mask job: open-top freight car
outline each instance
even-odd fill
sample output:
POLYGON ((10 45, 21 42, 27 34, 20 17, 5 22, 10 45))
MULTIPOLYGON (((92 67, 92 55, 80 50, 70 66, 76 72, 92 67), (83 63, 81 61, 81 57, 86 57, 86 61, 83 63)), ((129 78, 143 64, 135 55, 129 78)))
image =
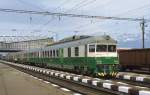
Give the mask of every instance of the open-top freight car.
POLYGON ((109 36, 105 35, 103 36, 75 36, 63 39, 58 42, 52 44, 44 48, 37 49, 33 49, 28 51, 25 51, 9 55, 10 60, 14 60, 14 61, 25 64, 26 63, 32 65, 40 66, 44 67, 48 67, 50 68, 64 70, 69 71, 73 71, 77 72, 81 74, 85 74, 85 73, 89 75, 94 74, 101 76, 114 76, 117 74, 118 70, 118 68, 117 68, 119 63, 118 60, 116 49, 117 42, 109 36))
POLYGON ((146 49, 134 49, 122 50, 118 50, 119 56, 119 62, 121 66, 121 70, 125 71, 126 70, 138 70, 142 72, 143 71, 148 71, 150 74, 150 47, 148 50, 148 48, 146 49))

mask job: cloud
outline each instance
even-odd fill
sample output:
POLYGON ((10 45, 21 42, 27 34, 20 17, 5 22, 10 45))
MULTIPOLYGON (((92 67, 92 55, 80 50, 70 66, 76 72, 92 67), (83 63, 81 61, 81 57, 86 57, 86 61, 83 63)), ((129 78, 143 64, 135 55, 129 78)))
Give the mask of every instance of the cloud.
MULTIPOLYGON (((129 43, 141 39, 141 29, 139 25, 140 22, 121 21, 107 20, 85 19, 81 18, 61 17, 54 16, 33 15, 25 14, 5 13, 1 12, 0 17, 0 24, 3 29, 6 29, 5 31, 6 32, 1 32, 0 35, 5 35, 3 34, 12 35, 31 35, 29 34, 38 35, 43 35, 54 36, 48 32, 46 31, 52 31, 58 33, 59 40, 60 39, 64 37, 69 36, 74 35, 74 31, 79 31, 78 34, 82 34, 97 35, 109 34, 110 35, 116 39, 121 43, 121 45, 124 43, 129 43), (16 29, 21 30, 22 29, 28 31, 17 33, 12 33, 11 29, 16 29), (39 32, 30 33, 31 31, 33 32, 33 30, 37 30, 42 32, 39 32), (32 21, 30 21, 29 17, 32 17, 32 21), (50 22, 46 25, 44 24, 48 22, 50 22), (7 30, 9 27, 9 31, 7 30), (49 20, 54 19, 51 21, 49 20)), ((95 0, 95 2, 85 5, 89 2, 93 0, 86 0, 88 1, 82 0, 1 0, 0 7, 1 8, 11 8, 16 9, 35 10, 45 11, 60 12, 64 12, 73 8, 74 7, 75 8, 67 13, 82 14, 96 15, 107 16, 116 16, 120 13, 119 17, 141 17, 145 16, 148 18, 149 11, 148 7, 136 10, 135 9, 140 7, 146 5, 150 4, 150 0, 102 0, 95 0), (78 3, 82 1, 86 1, 85 2, 80 4, 78 3), (129 13, 126 11, 131 10, 129 13)), ((145 39, 150 41, 150 33, 146 33, 145 39)))

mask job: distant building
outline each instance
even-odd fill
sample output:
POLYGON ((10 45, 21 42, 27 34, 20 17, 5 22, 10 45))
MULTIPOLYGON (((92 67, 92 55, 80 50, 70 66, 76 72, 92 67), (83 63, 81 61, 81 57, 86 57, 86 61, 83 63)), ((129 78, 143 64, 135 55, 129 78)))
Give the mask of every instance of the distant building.
POLYGON ((5 42, 0 42, 0 50, 27 50, 35 48, 39 48, 46 47, 48 45, 53 43, 54 42, 53 38, 47 38, 43 39, 31 40, 25 41, 15 42, 3 43, 5 42))

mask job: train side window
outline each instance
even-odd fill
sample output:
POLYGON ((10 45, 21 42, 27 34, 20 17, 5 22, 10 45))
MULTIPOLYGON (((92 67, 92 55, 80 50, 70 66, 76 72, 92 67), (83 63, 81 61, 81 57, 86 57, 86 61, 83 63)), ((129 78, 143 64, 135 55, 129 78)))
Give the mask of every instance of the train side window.
POLYGON ((55 50, 53 50, 53 57, 55 57, 55 50))
POLYGON ((34 57, 38 56, 37 55, 36 51, 35 53, 34 51, 34 57))
POLYGON ((44 54, 43 50, 42 53, 42 59, 44 55, 44 54))
POLYGON ((47 57, 49 57, 49 51, 47 51, 47 57))
POLYGON ((37 52, 35 52, 35 57, 37 57, 37 52))
POLYGON ((38 58, 40 58, 40 50, 38 53, 38 58))
POLYGON ((46 57, 46 51, 44 51, 44 57, 46 57))
POLYGON ((47 57, 47 52, 45 50, 44 55, 44 57, 47 57))
MULTIPOLYGON (((31 59, 33 56, 33 51, 31 54, 31 59)), ((17 54, 17 56, 18 56, 18 55, 17 54)))
POLYGON ((38 55, 37 51, 36 53, 35 51, 35 57, 39 56, 38 55))
POLYGON ((68 48, 68 57, 71 57, 71 48, 68 48))
POLYGON ((37 56, 39 59, 39 52, 37 52, 37 56))
POLYGON ((49 53, 49 59, 51 57, 50 50, 48 51, 49 53))
POLYGON ((47 51, 47 57, 49 57, 49 51, 47 51))
POLYGON ((75 47, 75 56, 79 56, 79 47, 75 47))
POLYGON ((52 57, 52 50, 50 50, 50 57, 52 57))
MULTIPOLYGON (((34 52, 32 52, 32 57, 34 57, 34 52)), ((18 57, 19 57, 19 56, 18 55, 18 57)))
POLYGON ((89 45, 89 52, 95 52, 95 45, 89 45))
POLYGON ((45 54, 43 50, 42 53, 42 57, 45 57, 45 54))
POLYGON ((97 45, 96 50, 96 52, 106 52, 107 50, 107 45, 97 45))
POLYGON ((116 50, 116 45, 108 45, 108 52, 115 52, 116 50))
POLYGON ((59 55, 59 50, 56 50, 56 54, 58 58, 59 55))
POLYGON ((46 50, 45 52, 45 57, 49 56, 48 55, 48 52, 46 50))
POLYGON ((49 51, 47 51, 47 57, 49 57, 49 51))

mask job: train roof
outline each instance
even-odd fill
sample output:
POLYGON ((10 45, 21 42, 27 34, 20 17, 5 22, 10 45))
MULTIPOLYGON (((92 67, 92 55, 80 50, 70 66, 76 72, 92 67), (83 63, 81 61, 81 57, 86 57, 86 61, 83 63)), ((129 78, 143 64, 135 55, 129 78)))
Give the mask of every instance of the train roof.
POLYGON ((108 35, 98 36, 92 36, 83 35, 79 36, 73 36, 65 38, 55 43, 53 43, 47 46, 51 46, 59 44, 71 42, 77 41, 81 40, 79 41, 84 40, 84 42, 88 42, 86 41, 91 42, 89 40, 97 42, 100 41, 102 41, 107 42, 105 41, 110 42, 115 42, 116 44, 116 41, 109 36, 108 35))
POLYGON ((93 36, 83 35, 73 35, 75 36, 68 37, 61 40, 58 42, 67 42, 77 40, 88 38, 93 36))
POLYGON ((54 49, 63 48, 72 47, 88 44, 95 43, 108 44, 112 44, 116 45, 117 43, 117 41, 112 38, 111 37, 107 35, 102 35, 104 36, 74 36, 63 39, 58 42, 51 44, 48 46, 43 48, 37 49, 33 49, 29 51, 32 52, 33 52, 37 50, 45 50, 54 49))

